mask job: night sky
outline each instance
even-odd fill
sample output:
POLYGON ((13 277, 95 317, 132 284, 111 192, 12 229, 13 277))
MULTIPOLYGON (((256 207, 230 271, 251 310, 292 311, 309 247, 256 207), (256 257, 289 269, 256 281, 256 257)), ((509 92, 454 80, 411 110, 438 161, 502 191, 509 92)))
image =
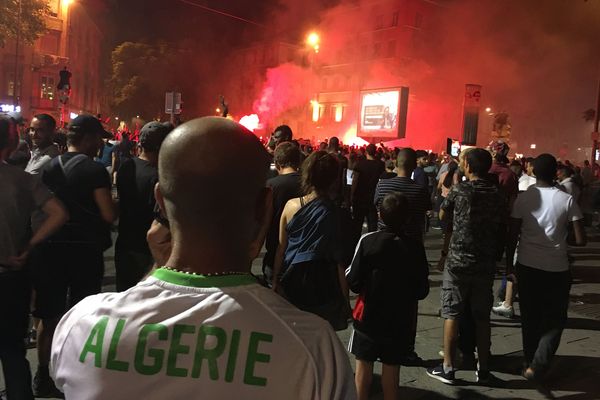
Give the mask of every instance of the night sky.
MULTIPOLYGON (((413 84, 416 89, 427 90, 434 87, 455 96, 468 81, 483 84, 485 101, 510 113, 513 121, 513 132, 519 131, 523 141, 534 141, 544 136, 556 147, 567 141, 574 146, 588 143, 590 127, 580 118, 583 111, 594 106, 597 81, 600 74, 600 0, 437 0, 441 7, 440 18, 430 27, 433 44, 426 60, 431 76, 413 84)), ((246 46, 264 38, 300 43, 308 30, 317 26, 331 8, 352 6, 364 0, 339 1, 307 0, 189 0, 252 20, 263 26, 256 26, 227 18, 176 0, 106 0, 110 4, 104 15, 109 33, 107 37, 115 45, 124 41, 159 41, 192 43, 201 57, 217 67, 233 48, 246 46)), ((442 120, 448 113, 460 114, 460 109, 451 107, 438 114, 442 120)))

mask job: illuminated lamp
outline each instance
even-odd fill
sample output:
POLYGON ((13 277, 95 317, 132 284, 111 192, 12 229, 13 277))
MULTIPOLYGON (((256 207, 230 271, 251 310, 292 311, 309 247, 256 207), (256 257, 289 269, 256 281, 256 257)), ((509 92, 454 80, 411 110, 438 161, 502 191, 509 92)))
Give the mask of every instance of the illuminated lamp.
POLYGON ((318 102, 319 101, 311 100, 311 104, 313 108, 312 111, 312 120, 313 122, 317 122, 319 120, 320 112, 320 106, 318 102))

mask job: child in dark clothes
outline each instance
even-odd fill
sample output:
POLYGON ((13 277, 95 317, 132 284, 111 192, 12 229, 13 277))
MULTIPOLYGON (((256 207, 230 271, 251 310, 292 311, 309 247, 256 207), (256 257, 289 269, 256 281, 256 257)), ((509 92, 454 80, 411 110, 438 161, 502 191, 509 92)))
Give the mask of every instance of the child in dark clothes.
POLYGON ((359 242, 351 265, 346 271, 346 278, 351 290, 359 295, 353 314, 354 329, 349 346, 349 351, 356 356, 356 369, 355 380, 359 400, 368 399, 373 372, 373 362, 382 361, 382 385, 385 400, 398 398, 399 372, 401 359, 411 352, 411 344, 414 339, 414 333, 411 327, 415 317, 416 303, 429 294, 428 265, 423 244, 404 235, 404 227, 408 218, 408 200, 404 195, 394 192, 385 196, 380 209, 380 217, 388 228, 363 235, 359 242))

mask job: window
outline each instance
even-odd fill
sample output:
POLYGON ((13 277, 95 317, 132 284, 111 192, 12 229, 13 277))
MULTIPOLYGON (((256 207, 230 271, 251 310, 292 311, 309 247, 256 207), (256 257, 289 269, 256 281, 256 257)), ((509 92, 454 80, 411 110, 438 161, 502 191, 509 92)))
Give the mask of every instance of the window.
POLYGON ((396 41, 394 40, 388 42, 387 47, 386 57, 390 58, 395 57, 396 47, 396 41))
POLYGON ((52 77, 46 76, 42 76, 41 79, 40 94, 40 98, 42 99, 53 100, 55 95, 55 79, 52 77))
POLYGON ((40 49, 42 53, 47 54, 51 54, 56 55, 59 51, 60 33, 55 31, 51 31, 43 36, 40 41, 40 49))
POLYGON ((373 58, 377 58, 381 57, 382 43, 375 43, 373 53, 373 58))
POLYGON ((49 13, 52 16, 57 17, 59 12, 59 5, 60 1, 58 0, 50 0, 46 3, 48 3, 49 13))
POLYGON ((333 81, 333 85, 332 89, 335 90, 339 90, 340 88, 340 78, 337 76, 336 76, 333 81))
POLYGON ((392 27, 396 27, 398 26, 399 12, 397 11, 392 14, 392 21, 391 25, 392 27))
MULTIPOLYGON (((15 95, 14 90, 15 85, 14 78, 14 73, 8 73, 7 78, 6 83, 7 81, 6 89, 7 87, 6 93, 7 97, 12 97, 15 95)), ((20 81, 17 85, 17 96, 20 96, 20 90, 21 88, 20 81)))
POLYGON ((417 12, 415 16, 415 22, 414 26, 417 28, 421 28, 423 23, 423 15, 417 12))
POLYGON ((382 29, 384 24, 383 23, 383 19, 384 21, 383 15, 377 15, 375 19, 375 30, 382 29))

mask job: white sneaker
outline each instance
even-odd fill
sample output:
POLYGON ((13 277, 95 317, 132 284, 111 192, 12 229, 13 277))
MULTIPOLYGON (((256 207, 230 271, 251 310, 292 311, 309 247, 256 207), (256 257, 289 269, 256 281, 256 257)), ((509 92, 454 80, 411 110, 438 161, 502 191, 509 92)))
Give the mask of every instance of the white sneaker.
POLYGON ((514 310, 512 306, 507 306, 503 301, 501 304, 497 306, 492 308, 492 312, 497 315, 502 316, 508 318, 514 318, 514 310))

